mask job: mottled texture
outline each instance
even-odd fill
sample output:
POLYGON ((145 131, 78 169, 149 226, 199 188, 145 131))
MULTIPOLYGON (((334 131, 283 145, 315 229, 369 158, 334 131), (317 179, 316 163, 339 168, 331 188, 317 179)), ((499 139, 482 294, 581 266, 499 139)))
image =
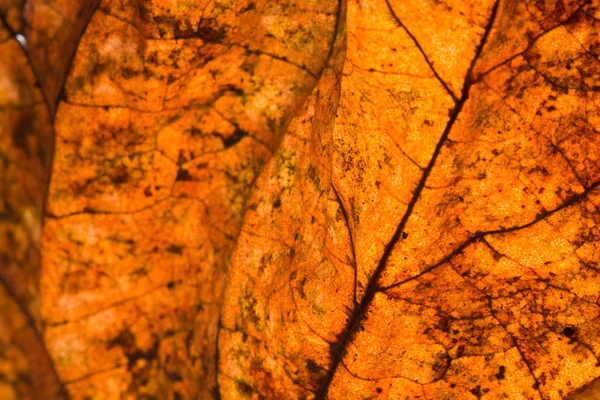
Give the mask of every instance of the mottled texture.
POLYGON ((600 378, 598 378, 592 382, 584 387, 573 392, 568 396, 567 396, 566 400, 600 400, 600 378))
POLYGON ((64 84, 80 39, 93 13, 97 7, 100 0, 25 0, 25 7, 22 14, 26 22, 26 26, 24 31, 27 42, 27 50, 31 64, 38 78, 51 115, 55 114, 58 101, 63 91, 64 84))
POLYGON ((317 388, 314 384, 321 376, 328 360, 321 355, 329 350, 325 339, 335 340, 335 331, 344 328, 344 307, 351 305, 352 277, 344 275, 352 270, 345 259, 329 258, 348 249, 346 226, 332 184, 333 127, 339 96, 341 71, 343 66, 345 38, 344 11, 340 32, 332 58, 313 93, 291 124, 279 149, 271 159, 258 180, 250 200, 228 278, 229 286, 226 292, 219 339, 220 353, 220 385, 223 398, 243 398, 255 393, 271 398, 306 397, 317 388), (323 338, 315 338, 316 329, 322 331, 323 338), (344 297, 328 296, 339 291, 344 297), (260 307, 261 300, 269 305, 265 308, 260 307), (319 291, 321 285, 327 286, 327 291, 319 291), (333 223, 336 229, 327 229, 333 223))
POLYGON ((61 387, 42 341, 40 332, 41 326, 39 312, 39 287, 40 245, 42 202, 46 191, 52 145, 51 140, 51 124, 46 107, 26 57, 13 35, 17 25, 5 25, 4 14, 0 14, 0 116, 0 398, 8 400, 17 399, 61 399, 61 387))
MULTIPOLYGON (((311 152, 316 170, 301 166, 311 160, 307 155, 266 169, 254 190, 255 211, 249 211, 232 260, 220 337, 222 384, 234 380, 221 392, 224 398, 300 398, 559 399, 600 376, 600 318, 597 234, 600 176, 598 127, 600 121, 597 7, 595 3, 484 1, 469 5, 456 1, 430 3, 424 7, 418 1, 348 1, 348 45, 332 147, 324 154, 311 152), (317 175, 329 202, 326 206, 310 186, 317 175), (281 176, 288 163, 295 168, 281 176)), ((317 132, 331 125, 322 117, 312 129, 317 132)))
POLYGON ((0 0, 0 17, 3 23, 3 31, 7 30, 12 33, 22 32, 24 23, 22 15, 24 0, 0 0))
POLYGON ((216 396, 216 341, 220 306, 229 259, 237 238, 252 184, 280 142, 290 121, 316 84, 330 55, 338 18, 338 1, 305 2, 229 1, 149 2, 101 0, 80 40, 57 111, 55 124, 56 146, 43 240, 42 314, 46 328, 45 341, 72 398, 200 398, 216 396))
POLYGON ((599 398, 600 361, 600 0, 280 0, 0 0, 0 398, 145 399, 499 399, 580 400, 599 398))

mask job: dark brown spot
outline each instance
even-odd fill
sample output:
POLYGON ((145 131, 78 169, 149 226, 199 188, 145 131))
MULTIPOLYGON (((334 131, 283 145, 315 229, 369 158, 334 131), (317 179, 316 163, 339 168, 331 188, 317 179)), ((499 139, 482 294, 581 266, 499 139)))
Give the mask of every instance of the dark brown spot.
POLYGON ((505 379, 505 375, 506 367, 501 365, 500 367, 499 365, 498 373, 495 374, 495 376, 498 380, 502 380, 505 379))
POLYGON ((184 247, 184 246, 179 245, 171 244, 166 249, 167 252, 179 255, 182 255, 184 247))
POLYGON ((179 169, 179 170, 176 177, 176 181, 191 181, 192 179, 192 178, 188 170, 181 168, 183 169, 179 169))
POLYGON ((567 337, 569 338, 573 338, 575 337, 577 332, 575 328, 573 327, 565 327, 562 333, 567 337))

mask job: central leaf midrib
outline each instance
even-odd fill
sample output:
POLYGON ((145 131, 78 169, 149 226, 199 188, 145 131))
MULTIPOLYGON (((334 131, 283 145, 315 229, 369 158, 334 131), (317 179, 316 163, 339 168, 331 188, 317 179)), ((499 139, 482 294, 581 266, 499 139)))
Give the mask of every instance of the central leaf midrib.
POLYGON ((325 399, 336 371, 361 323, 367 310, 378 291, 378 283, 393 249, 401 237, 402 233, 423 190, 427 180, 456 121, 469 97, 470 88, 477 82, 473 78, 474 67, 482 52, 488 38, 498 10, 499 0, 496 0, 492 9, 488 23, 485 28, 484 33, 476 49, 475 54, 466 73, 461 96, 450 113, 450 117, 442 134, 426 167, 423 172, 405 212, 392 237, 385 247, 382 255, 375 270, 369 280, 362 299, 358 305, 354 308, 346 326, 340 335, 337 343, 331 345, 331 360, 330 367, 315 395, 315 400, 321 400, 325 399))

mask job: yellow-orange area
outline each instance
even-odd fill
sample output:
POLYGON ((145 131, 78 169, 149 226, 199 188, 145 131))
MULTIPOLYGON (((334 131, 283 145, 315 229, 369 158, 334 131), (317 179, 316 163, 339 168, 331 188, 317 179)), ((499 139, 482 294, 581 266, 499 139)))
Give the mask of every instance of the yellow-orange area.
POLYGON ((585 400, 600 395, 600 0, 451 0, 437 1, 397 0, 0 0, 0 399, 340 399, 462 399, 585 400))
POLYGON ((55 125, 56 143, 43 237, 42 286, 42 311, 47 346, 71 398, 127 399, 131 398, 202 399, 217 396, 216 342, 220 307, 229 260, 239 232, 252 184, 281 141, 290 121, 315 86, 330 55, 337 24, 337 1, 212 1, 148 2, 101 0, 79 42, 57 110, 55 125))
POLYGON ((221 394, 224 399, 259 398, 562 399, 600 376, 600 279, 599 262, 600 140, 598 2, 445 1, 427 3, 389 0, 361 1, 348 1, 346 55, 335 122, 316 117, 318 106, 311 105, 297 117, 279 149, 258 180, 232 260, 219 337, 221 394), (321 146, 324 137, 333 137, 329 147, 321 146))

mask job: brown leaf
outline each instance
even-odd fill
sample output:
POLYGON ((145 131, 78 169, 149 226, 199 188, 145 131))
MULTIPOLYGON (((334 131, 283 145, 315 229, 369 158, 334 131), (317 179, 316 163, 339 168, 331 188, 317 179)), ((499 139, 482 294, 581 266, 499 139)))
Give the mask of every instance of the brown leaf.
POLYGON ((24 0, 0 0, 0 17, 2 18, 3 26, 3 30, 7 29, 13 32, 22 32, 24 22, 22 16, 23 6, 24 0))
POLYGON ((17 27, 14 16, 19 4, 14 2, 15 7, 4 14, 0 14, 0 54, 4 55, 0 61, 0 386, 0 399, 48 398, 59 399, 63 397, 62 388, 41 338, 39 308, 39 272, 42 201, 47 187, 47 181, 50 164, 51 136, 51 125, 46 107, 24 53, 14 36, 14 31, 17 27), (9 25, 4 23, 8 20, 14 21, 9 25))
POLYGON ((27 42, 27 49, 31 64, 38 78, 45 96, 51 115, 55 114, 58 101, 61 95, 68 71, 72 64, 74 54, 80 39, 94 11, 98 7, 99 0, 67 0, 63 1, 33 0, 27 0, 25 3, 24 16, 27 23, 25 31, 27 42))

